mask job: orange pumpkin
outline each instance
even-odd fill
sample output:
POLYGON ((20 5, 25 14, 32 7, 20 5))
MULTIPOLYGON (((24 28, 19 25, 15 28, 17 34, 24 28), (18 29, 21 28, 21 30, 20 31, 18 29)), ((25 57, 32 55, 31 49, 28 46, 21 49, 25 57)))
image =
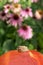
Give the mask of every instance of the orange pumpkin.
POLYGON ((13 50, 6 53, 1 56, 0 57, 0 65, 43 65, 43 55, 40 53, 34 50, 32 50, 32 51, 27 49, 27 48, 23 48, 23 45, 22 47, 21 45, 22 49, 19 48, 18 50, 13 50), (24 49, 24 51, 22 50, 24 49), (25 50, 26 50, 26 51, 25 52, 25 50))

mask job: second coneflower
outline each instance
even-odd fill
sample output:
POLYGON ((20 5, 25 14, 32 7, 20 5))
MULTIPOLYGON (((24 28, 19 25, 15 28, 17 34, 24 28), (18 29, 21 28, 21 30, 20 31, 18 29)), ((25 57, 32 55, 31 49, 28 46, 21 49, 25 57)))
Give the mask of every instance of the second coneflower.
POLYGON ((14 14, 14 16, 13 14, 11 18, 9 18, 9 21, 8 19, 7 23, 13 25, 11 26, 17 27, 17 25, 21 26, 23 20, 22 17, 21 18, 18 14, 14 14))
POLYGON ((29 39, 31 39, 33 35, 32 30, 33 29, 29 26, 27 25, 22 26, 18 31, 17 31, 20 37, 21 37, 26 40, 29 39))
POLYGON ((25 8, 27 9, 22 9, 20 13, 22 17, 27 18, 30 16, 31 17, 33 17, 32 9, 30 8, 25 8))

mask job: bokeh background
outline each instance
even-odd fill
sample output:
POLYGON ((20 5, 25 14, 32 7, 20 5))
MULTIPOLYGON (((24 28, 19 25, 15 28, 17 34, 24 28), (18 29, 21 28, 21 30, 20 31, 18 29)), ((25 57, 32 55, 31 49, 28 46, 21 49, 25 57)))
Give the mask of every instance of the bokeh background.
MULTIPOLYGON (((18 49, 16 48, 20 45, 25 45, 26 46, 31 50, 35 49, 42 53, 43 53, 43 18, 42 20, 38 20, 33 18, 28 18, 30 19, 25 20, 25 23, 31 26, 33 30, 33 38, 29 40, 26 40, 26 41, 19 37, 16 33, 16 29, 12 26, 7 25, 5 22, 1 21, 0 22, 0 55, 1 55, 6 52, 11 50, 18 49)), ((26 3, 27 4, 28 3, 29 3, 29 7, 30 5, 31 4, 31 8, 32 8, 33 13, 38 9, 39 9, 43 10, 43 0, 39 0, 39 2, 37 3, 32 3, 32 4, 29 2, 26 1, 28 0, 25 1, 27 2, 24 3, 23 4, 24 8, 26 3)), ((4 5, 5 4, 9 1, 6 0, 0 0, 0 10, 2 10, 4 5)))

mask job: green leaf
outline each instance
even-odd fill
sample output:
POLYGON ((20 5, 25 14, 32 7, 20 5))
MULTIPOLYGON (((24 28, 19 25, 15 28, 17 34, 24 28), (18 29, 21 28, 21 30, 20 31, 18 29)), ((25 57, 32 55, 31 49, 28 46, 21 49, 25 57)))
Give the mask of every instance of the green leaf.
POLYGON ((0 46, 0 54, 1 56, 4 52, 0 46))
POLYGON ((5 32, 3 28, 0 28, 0 35, 3 35, 5 32))
POLYGON ((10 50, 14 49, 14 43, 12 39, 8 39, 4 41, 6 42, 3 43, 3 51, 6 52, 10 50))
POLYGON ((23 8, 30 7, 31 7, 31 0, 21 0, 20 3, 21 4, 23 8))
POLYGON ((30 43, 28 48, 31 50, 34 49, 34 46, 31 44, 30 43))
POLYGON ((0 0, 0 7, 3 7, 4 4, 6 4, 7 0, 0 0))
POLYGON ((38 37, 37 41, 38 39, 38 44, 41 49, 43 49, 43 33, 39 33, 38 37))
POLYGON ((29 7, 30 7, 32 3, 31 4, 31 0, 28 0, 27 3, 29 7))

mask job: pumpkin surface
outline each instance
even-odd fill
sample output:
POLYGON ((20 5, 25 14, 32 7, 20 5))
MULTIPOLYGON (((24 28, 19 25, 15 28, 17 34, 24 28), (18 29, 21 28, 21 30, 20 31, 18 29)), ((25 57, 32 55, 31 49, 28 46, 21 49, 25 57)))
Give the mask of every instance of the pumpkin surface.
POLYGON ((33 51, 20 52, 16 50, 11 50, 13 51, 10 51, 6 53, 1 56, 0 57, 0 65, 43 65, 43 55, 40 53, 36 51, 32 50, 33 51))
POLYGON ((33 53, 34 57, 36 57, 38 61, 39 59, 40 64, 43 65, 43 54, 40 53, 36 51, 32 50, 30 51, 33 53))

